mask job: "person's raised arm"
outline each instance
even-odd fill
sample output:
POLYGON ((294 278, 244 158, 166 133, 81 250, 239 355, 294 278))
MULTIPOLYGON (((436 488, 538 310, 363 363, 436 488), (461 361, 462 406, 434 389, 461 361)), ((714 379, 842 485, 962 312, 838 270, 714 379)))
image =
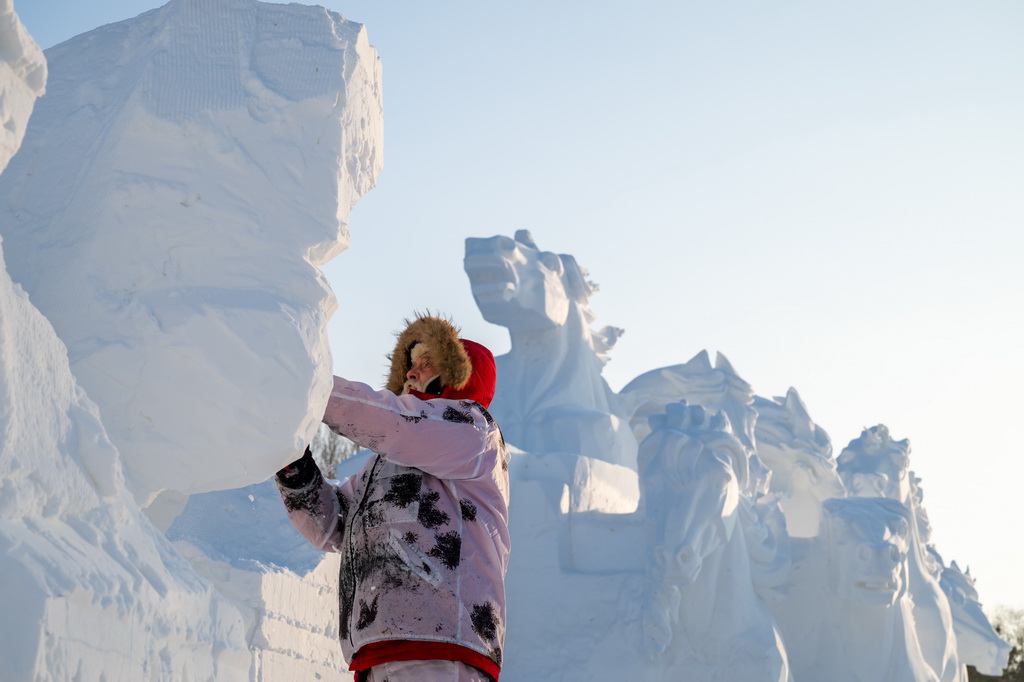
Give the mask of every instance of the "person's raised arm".
POLYGON ((481 458, 493 433, 492 423, 475 403, 467 401, 423 400, 411 395, 396 395, 389 391, 375 391, 363 384, 336 377, 323 420, 334 431, 396 463, 421 469, 440 478, 471 478, 480 474, 484 466, 481 458))
POLYGON ((348 511, 348 498, 346 485, 336 486, 326 482, 308 447, 303 456, 277 472, 276 482, 290 520, 299 532, 314 546, 324 551, 337 551, 340 546, 348 511))

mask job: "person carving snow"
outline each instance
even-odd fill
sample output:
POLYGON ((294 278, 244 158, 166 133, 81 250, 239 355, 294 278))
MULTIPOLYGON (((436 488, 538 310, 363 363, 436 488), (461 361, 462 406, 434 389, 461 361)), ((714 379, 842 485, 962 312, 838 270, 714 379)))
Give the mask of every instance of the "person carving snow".
POLYGON ((486 409, 495 391, 496 373, 493 356, 483 345, 461 338, 449 320, 425 315, 413 320, 398 336, 385 391, 336 377, 323 420, 333 430, 375 453, 360 472, 339 485, 325 480, 307 448, 303 457, 278 472, 276 479, 286 510, 295 527, 317 548, 341 553, 339 592, 341 646, 359 682, 499 680, 505 627, 504 579, 510 552, 508 525, 508 455, 500 429, 486 409))

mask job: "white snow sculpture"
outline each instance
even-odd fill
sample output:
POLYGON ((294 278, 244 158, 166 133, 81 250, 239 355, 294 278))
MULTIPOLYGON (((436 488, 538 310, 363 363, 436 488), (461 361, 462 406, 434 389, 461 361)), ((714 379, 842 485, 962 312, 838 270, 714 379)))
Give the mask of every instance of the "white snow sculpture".
POLYGON ((909 440, 894 441, 883 424, 865 430, 841 452, 836 466, 850 495, 885 497, 902 503, 910 512, 910 528, 908 558, 908 588, 913 604, 913 615, 922 652, 927 663, 943 682, 960 682, 966 679, 966 670, 957 659, 957 648, 950 605, 935 576, 928 568, 929 559, 926 554, 927 537, 922 537, 920 493, 913 484, 913 475, 909 468, 909 440))
POLYGON ((980 673, 997 677, 1002 675, 1008 663, 1013 647, 999 636, 982 610, 974 580, 969 571, 963 572, 954 560, 949 567, 945 566, 940 555, 932 548, 927 548, 940 572, 940 585, 950 602, 957 645, 958 658, 962 664, 974 666, 980 673))
POLYGON ((276 682, 280 680, 320 680, 336 682, 352 679, 339 646, 337 589, 340 556, 317 550, 296 531, 283 512, 280 496, 273 480, 238 489, 195 494, 167 531, 167 537, 198 573, 236 604, 244 617, 246 640, 252 655, 252 672, 249 682, 276 682))
POLYGON ((974 580, 969 573, 962 572, 954 561, 950 567, 946 567, 940 554, 931 544, 931 527, 927 513, 923 506, 923 491, 920 486, 921 478, 911 475, 911 498, 913 502, 913 512, 917 519, 918 539, 925 546, 923 567, 939 584, 948 601, 952 616, 958 660, 961 665, 971 665, 984 674, 999 676, 1008 664, 1012 646, 998 635, 982 610, 974 580))
POLYGON ((649 417, 663 411, 668 404, 681 400, 724 412, 728 417, 735 435, 749 451, 753 451, 756 413, 752 407, 754 396, 751 386, 740 377, 724 355, 717 352, 715 366, 711 365, 708 353, 704 349, 686 363, 652 370, 633 378, 618 394, 629 413, 631 425, 640 441, 650 432, 649 417))
POLYGON ((785 397, 777 397, 771 400, 755 395, 753 406, 758 414, 755 427, 757 455, 771 471, 770 490, 778 495, 781 507, 786 519, 786 527, 790 537, 811 537, 819 533, 822 503, 827 499, 845 496, 845 491, 837 471, 828 435, 811 419, 803 402, 795 389, 790 388, 785 397))
POLYGON ((753 407, 754 394, 750 385, 740 377, 724 355, 717 354, 715 365, 711 365, 707 352, 703 350, 686 363, 649 371, 635 378, 624 387, 619 395, 631 417, 630 423, 639 440, 649 433, 651 416, 664 411, 668 405, 680 400, 712 410, 720 411, 727 416, 733 433, 743 447, 747 457, 749 476, 744 477, 740 512, 745 521, 744 526, 755 584, 762 599, 775 599, 788 574, 789 560, 785 519, 777 496, 769 493, 770 471, 755 453, 754 431, 757 415, 753 407))
MULTIPOLYGON (((66 349, 50 324, 9 277, 0 248, 0 586, 0 639, 3 643, 2 677, 7 682, 51 682, 74 679, 157 679, 249 681, 250 659, 240 612, 199 578, 139 511, 125 487, 120 458, 101 424, 97 408, 72 377, 66 349)), ((46 77, 45 58, 16 15, 10 0, 0 0, 0 139, 0 170, 4 169, 19 144, 36 97, 42 94, 46 77)))
POLYGON ((25 146, 0 182, 7 215, 1 221, 12 277, 24 287, 67 345, 74 375, 100 407, 109 434, 125 458, 129 485, 143 506, 164 488, 186 493, 238 487, 262 480, 296 455, 314 432, 330 387, 331 361, 324 325, 336 302, 317 266, 347 247, 347 214, 357 199, 372 187, 381 164, 380 68, 363 27, 322 8, 238 0, 174 0, 134 19, 102 27, 48 50, 52 76, 28 131, 25 146))
POLYGON ((0 586, 0 634, 6 654, 2 666, 4 682, 55 682, 73 679, 102 680, 116 670, 121 679, 176 679, 248 682, 251 658, 241 612, 203 581, 142 514, 126 488, 119 454, 106 435, 97 408, 73 379, 65 348, 48 322, 31 304, 27 296, 0 267, 0 586))
MULTIPOLYGON (((520 567, 514 552, 507 587, 510 602, 545 609, 553 594, 573 595, 578 620, 545 619, 545 628, 535 634, 516 627, 515 614, 511 613, 509 650, 546 648, 557 630, 599 627, 600 623, 615 624, 600 645, 572 651, 578 674, 613 675, 612 671, 641 672, 645 680, 671 679, 717 668, 722 675, 749 665, 749 679, 786 680, 785 656, 758 592, 769 593, 784 582, 788 568, 784 521, 776 502, 761 495, 767 488, 767 470, 755 463, 752 477, 753 393, 722 357, 713 369, 704 354, 675 374, 667 389, 645 405, 634 394, 624 397, 631 407, 624 409, 599 374, 616 331, 593 336, 586 298, 593 290, 571 257, 539 252, 528 232, 520 231, 515 238, 467 239, 465 267, 484 319, 509 327, 513 349, 498 359, 498 393, 491 407, 509 443, 526 449, 512 458, 513 496, 532 496, 531 490, 546 490, 547 505, 515 498, 511 507, 514 542, 528 556, 550 554, 559 570, 552 574, 531 561, 520 567), (680 508, 659 486, 680 476, 657 465, 645 469, 650 476, 648 502, 627 504, 622 481, 636 481, 635 457, 622 457, 637 448, 626 418, 640 407, 647 409, 642 418, 678 400, 683 389, 712 408, 734 415, 744 434, 727 436, 738 452, 729 508, 700 507, 697 517, 673 520, 680 508), (675 637, 679 611, 657 607, 663 594, 674 594, 681 576, 648 570, 655 553, 648 530, 657 524, 678 529, 680 523, 706 530, 729 524, 722 543, 708 542, 712 569, 700 573, 701 586, 689 588, 706 596, 702 615, 692 614, 691 629, 675 637), (753 644, 718 663, 687 648, 714 643, 707 651, 725 652, 727 633, 748 632, 753 644), (721 584, 721 595, 713 591, 721 567, 724 574, 737 576, 738 584, 721 584), (713 632, 699 635, 697 622, 706 617, 713 632), (557 532, 543 531, 542 515, 557 532), (638 602, 648 605, 646 617, 635 606, 638 602), (607 597, 597 599, 596 584, 607 597), (569 493, 554 505, 564 488, 569 493)), ((510 674, 563 680, 564 669, 513 657, 508 661, 510 674)), ((715 478, 694 483, 687 493, 713 497, 722 491, 715 478)))
POLYGON ((839 498, 824 502, 821 534, 811 538, 794 540, 794 563, 788 599, 770 605, 781 628, 795 680, 841 682, 936 682, 939 678, 925 662, 914 627, 911 602, 907 589, 911 518, 907 509, 899 502, 882 498, 839 498))
POLYGON ((34 40, 25 29, 13 7, 13 0, 0 0, 0 123, 0 173, 4 170, 21 144, 25 130, 37 98, 43 94, 47 79, 47 64, 42 52, 34 40))
POLYGON ((528 231, 519 229, 513 239, 503 236, 467 239, 464 264, 475 300, 486 321, 509 328, 511 352, 496 358, 499 380, 491 411, 500 417, 505 440, 528 452, 543 456, 552 453, 572 453, 635 469, 637 444, 623 418, 617 399, 601 375, 601 369, 622 330, 606 326, 596 333, 588 326, 595 320, 587 302, 596 289, 572 256, 540 251, 528 231))
POLYGON ((648 565, 649 586, 643 614, 643 645, 650 655, 668 657, 667 672, 678 674, 680 679, 785 681, 790 678, 785 650, 771 616, 756 592, 740 514, 741 496, 749 475, 747 451, 731 431, 727 417, 684 402, 669 404, 664 415, 652 415, 650 435, 641 443, 639 458, 643 507, 647 523, 653 527, 654 541, 648 565))
POLYGON ((512 523, 515 545, 506 589, 511 603, 506 675, 526 679, 724 679, 754 682, 793 679, 797 682, 954 682, 962 679, 952 632, 968 632, 959 654, 993 667, 1005 659, 1005 642, 988 638, 984 616, 964 598, 965 612, 954 621, 938 584, 942 562, 922 553, 930 533, 918 483, 907 470, 907 448, 892 444, 881 426, 845 451, 839 468, 826 433, 812 421, 796 390, 773 400, 758 398, 721 353, 713 365, 704 351, 686 363, 642 373, 614 397, 599 374, 612 334, 592 335, 582 273, 570 257, 540 252, 528 232, 520 231, 515 238, 468 239, 465 266, 484 318, 509 328, 513 349, 499 360, 499 392, 492 409, 514 449, 512 523), (615 500, 615 478, 634 473, 621 456, 620 424, 625 420, 641 443, 636 467, 641 495, 635 511, 615 500), (540 620, 516 614, 545 613, 540 620), (564 632, 580 633, 566 644, 564 632))
POLYGON ((506 441, 530 454, 516 469, 525 478, 542 481, 550 504, 569 512, 585 511, 634 512, 639 495, 636 473, 636 443, 616 396, 600 374, 622 329, 605 327, 596 333, 589 328, 594 319, 587 301, 597 289, 572 256, 539 251, 528 230, 519 230, 514 237, 467 238, 464 266, 476 301, 485 319, 508 328, 512 350, 496 359, 499 380, 491 410, 500 421, 506 441))

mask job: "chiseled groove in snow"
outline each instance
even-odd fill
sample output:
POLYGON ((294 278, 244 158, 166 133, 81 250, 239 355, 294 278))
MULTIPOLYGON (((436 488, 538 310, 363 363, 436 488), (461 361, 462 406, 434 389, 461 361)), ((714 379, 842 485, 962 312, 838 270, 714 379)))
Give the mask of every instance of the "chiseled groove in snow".
POLYGON ((259 6, 258 37, 251 56, 252 71, 268 89, 288 100, 296 102, 319 96, 333 88, 344 92, 352 71, 346 68, 347 52, 355 47, 356 31, 351 39, 339 40, 338 26, 346 27, 348 23, 343 18, 320 7, 285 6, 262 3, 259 6))
POLYGON ((246 58, 243 36, 252 35, 256 22, 251 3, 225 2, 221 0, 177 0, 166 7, 169 12, 160 36, 165 48, 153 56, 150 76, 154 111, 159 117, 181 122, 202 112, 244 108, 245 94, 241 86, 246 58), (197 44, 205 46, 202 55, 197 55, 191 47, 197 44))

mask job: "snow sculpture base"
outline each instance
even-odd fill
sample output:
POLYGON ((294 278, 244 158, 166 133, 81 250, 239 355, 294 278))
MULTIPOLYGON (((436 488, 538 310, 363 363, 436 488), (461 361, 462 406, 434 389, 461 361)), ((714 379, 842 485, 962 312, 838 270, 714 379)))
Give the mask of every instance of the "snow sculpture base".
POLYGON ((46 321, 0 268, 0 482, 0 638, 4 643, 3 679, 12 682, 55 682, 73 679, 139 679, 221 680, 243 682, 249 679, 250 657, 241 613, 200 578, 141 513, 125 487, 119 456, 107 437, 95 406, 73 380, 64 347, 46 321))
POLYGON ((248 682, 274 682, 280 680, 321 680, 325 682, 344 682, 353 679, 343 658, 338 640, 338 581, 339 559, 337 555, 321 555, 319 564, 309 572, 297 573, 288 568, 251 563, 246 569, 211 559, 183 540, 174 545, 189 560, 196 571, 239 606, 245 618, 245 629, 252 654, 252 670, 248 682))

